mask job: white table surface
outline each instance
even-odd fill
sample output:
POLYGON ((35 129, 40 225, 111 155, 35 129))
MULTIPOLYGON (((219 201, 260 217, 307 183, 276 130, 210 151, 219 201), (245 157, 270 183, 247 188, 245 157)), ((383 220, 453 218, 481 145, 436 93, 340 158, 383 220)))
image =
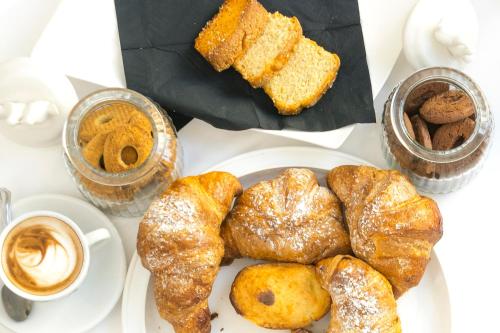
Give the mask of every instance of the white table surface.
MULTIPOLYGON (((500 230, 499 216, 496 212, 499 195, 495 192, 500 185, 500 139, 496 134, 489 158, 479 176, 463 189, 451 194, 434 196, 438 202, 444 218, 444 238, 435 246, 444 267, 452 304, 452 332, 500 332, 497 322, 500 294, 500 288, 497 259, 500 230)), ((81 197, 77 191, 63 165, 61 147, 34 149, 17 145, 0 136, 0 185, 12 189, 14 200, 40 193, 58 193, 81 197)), ((185 153, 186 174, 194 174, 237 154, 261 148, 307 144, 251 131, 237 132, 217 130, 200 121, 193 121, 180 132, 180 137, 185 153)), ((495 117, 497 129, 499 124, 500 95, 498 91, 500 82, 500 45, 497 38, 500 33, 500 2, 496 0, 474 0, 474 4, 480 20, 480 45, 476 61, 467 71, 480 85, 488 98, 495 117)), ((380 128, 378 124, 358 125, 339 150, 365 159, 379 166, 385 166, 380 147, 380 128)), ((379 119, 383 103, 395 84, 413 71, 401 55, 389 78, 374 102, 379 119)), ((129 260, 134 250, 138 219, 112 218, 123 239, 129 260)), ((121 332, 119 303, 109 317, 90 332, 96 333, 121 332)), ((23 55, 27 47, 21 42, 15 52, 16 40, 13 36, 6 45, 4 39, 0 45, 0 58, 23 55)), ((96 87, 76 80, 75 85, 80 97, 96 87)), ((38 21, 26 22, 26 29, 39 29, 43 24, 43 18, 38 21)), ((48 8, 57 1, 45 0, 48 8)))

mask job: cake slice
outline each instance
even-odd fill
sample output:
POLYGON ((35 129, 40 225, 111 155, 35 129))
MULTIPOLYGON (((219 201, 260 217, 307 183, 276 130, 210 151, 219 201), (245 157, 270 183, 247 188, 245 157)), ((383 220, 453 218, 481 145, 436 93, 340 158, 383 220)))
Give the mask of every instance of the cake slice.
POLYGON ((332 85, 336 77, 340 64, 340 60, 337 55, 327 51, 308 38, 302 37, 295 47, 293 52, 285 66, 278 72, 274 74, 271 78, 264 86, 265 91, 273 101, 280 114, 289 115, 298 114, 303 108, 313 106, 332 85))
POLYGON ((195 49, 218 71, 222 71, 230 67, 238 57, 240 57, 261 35, 269 19, 269 14, 263 6, 256 0, 225 0, 218 13, 210 20, 199 34, 195 41, 195 49))
POLYGON ((278 12, 272 14, 268 14, 270 18, 261 36, 255 42, 233 65, 236 70, 255 88, 260 87, 266 83, 275 72, 280 70, 286 63, 294 47, 298 42, 302 36, 302 29, 299 20, 294 17, 290 18, 285 16, 278 12))

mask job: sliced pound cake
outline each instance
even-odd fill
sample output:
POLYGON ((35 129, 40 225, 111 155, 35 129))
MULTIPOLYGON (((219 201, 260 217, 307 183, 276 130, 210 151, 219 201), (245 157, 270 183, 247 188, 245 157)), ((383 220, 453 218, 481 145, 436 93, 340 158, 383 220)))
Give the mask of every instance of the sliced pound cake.
POLYGON ((295 17, 289 18, 277 12, 273 14, 269 14, 270 18, 261 36, 255 42, 233 65, 236 70, 240 72, 245 79, 255 88, 263 86, 275 72, 280 70, 286 63, 291 52, 302 36, 302 29, 299 20, 295 17))
POLYGON ((225 0, 215 17, 210 20, 199 34, 195 41, 195 49, 218 71, 222 71, 230 67, 238 57, 240 57, 261 35, 269 19, 269 14, 263 6, 256 0, 225 0))
POLYGON ((337 55, 327 51, 310 39, 303 37, 296 45, 293 52, 285 66, 270 79, 264 86, 265 91, 273 101, 280 114, 289 115, 298 114, 303 108, 313 106, 332 85, 336 77, 340 64, 340 60, 337 55))

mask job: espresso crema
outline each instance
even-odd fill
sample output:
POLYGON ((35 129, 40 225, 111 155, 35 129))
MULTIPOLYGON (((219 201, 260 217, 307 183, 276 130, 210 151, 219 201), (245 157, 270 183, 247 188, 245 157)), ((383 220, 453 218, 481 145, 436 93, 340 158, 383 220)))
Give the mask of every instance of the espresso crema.
POLYGON ((56 218, 47 216, 38 216, 29 218, 20 223, 10 231, 5 240, 2 250, 2 262, 3 268, 8 278, 14 285, 28 293, 36 295, 48 295, 58 293, 73 283, 80 273, 83 263, 83 249, 77 234, 68 224, 56 218))

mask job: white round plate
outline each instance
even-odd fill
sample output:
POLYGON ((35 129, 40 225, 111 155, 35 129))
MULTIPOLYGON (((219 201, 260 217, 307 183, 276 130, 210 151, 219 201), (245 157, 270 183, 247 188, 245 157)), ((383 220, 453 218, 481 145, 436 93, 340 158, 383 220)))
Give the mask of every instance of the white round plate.
MULTIPOLYGON (((298 147, 283 147, 256 151, 235 157, 208 170, 227 171, 239 177, 244 187, 261 180, 273 177, 283 168, 294 167, 306 167, 314 170, 322 184, 326 183, 324 177, 327 171, 336 166, 350 164, 360 164, 369 165, 369 163, 358 158, 338 152, 320 148, 298 147)), ((412 289, 398 300, 398 310, 403 326, 403 333, 450 333, 450 306, 446 282, 437 255, 433 252, 425 274, 419 286, 412 289)), ((127 276, 122 302, 122 326, 125 333, 133 333, 174 332, 170 324, 160 318, 156 309, 150 284, 150 274, 142 265, 138 256, 134 254, 127 276)), ((257 261, 249 259, 239 259, 229 266, 222 267, 217 277, 209 300, 210 310, 219 316, 212 321, 212 332, 238 333, 291 332, 288 330, 269 330, 258 327, 237 314, 230 303, 228 295, 235 276, 242 268, 257 261)), ((316 333, 325 333, 329 318, 328 314, 320 321, 313 324, 312 331, 316 333)))
POLYGON ((35 303, 31 314, 26 321, 18 323, 8 318, 0 301, 0 323, 14 332, 31 333, 75 333, 87 331, 96 325, 106 317, 115 306, 122 293, 126 271, 126 259, 121 239, 115 227, 103 213, 90 204, 79 199, 67 196, 50 194, 29 197, 18 201, 13 204, 13 218, 27 212, 37 210, 52 210, 67 216, 76 222, 84 233, 100 228, 105 228, 109 230, 111 238, 92 246, 90 252, 91 257, 88 274, 85 280, 78 290, 66 297, 55 301, 35 303))

